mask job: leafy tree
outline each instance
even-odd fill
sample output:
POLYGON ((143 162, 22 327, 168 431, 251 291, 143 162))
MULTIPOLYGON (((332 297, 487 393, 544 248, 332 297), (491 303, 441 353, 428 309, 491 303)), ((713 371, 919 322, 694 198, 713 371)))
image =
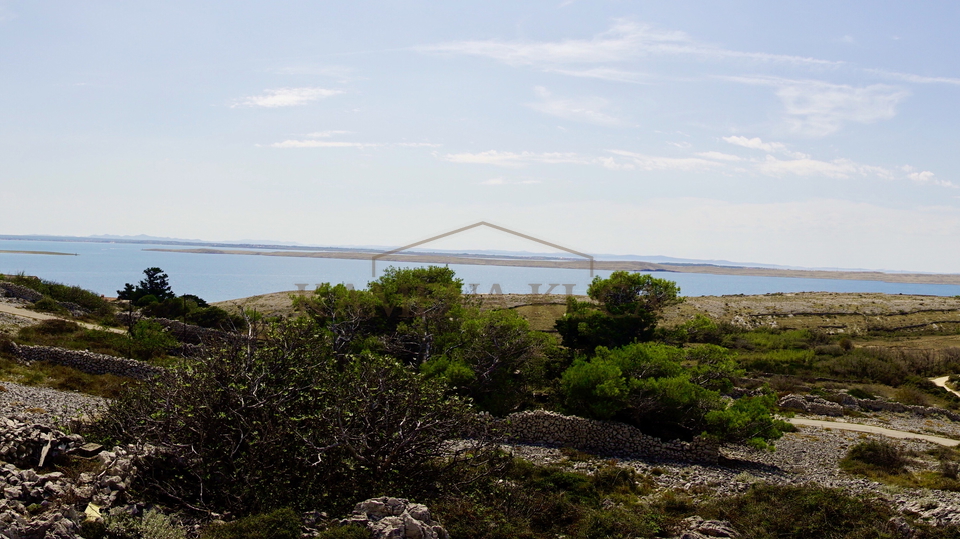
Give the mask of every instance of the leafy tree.
POLYGON ((160 267, 152 267, 144 270, 145 278, 135 286, 129 283, 125 284, 123 289, 117 291, 119 299, 127 300, 137 303, 145 296, 152 295, 159 302, 176 297, 169 284, 168 276, 160 267))
POLYGON ((568 297, 566 314, 556 322, 555 326, 562 339, 563 345, 574 350, 591 353, 597 346, 612 348, 636 342, 643 342, 651 339, 661 312, 664 308, 679 302, 679 288, 673 282, 644 274, 615 271, 607 278, 596 277, 588 288, 588 295, 597 303, 583 302, 568 297))
POLYGON ((455 336, 445 336, 444 341, 449 345, 443 355, 435 356, 421 365, 421 370, 428 378, 439 377, 444 379, 462 395, 470 397, 479 408, 497 415, 503 415, 517 410, 529 401, 531 391, 530 378, 533 373, 533 363, 541 358, 548 343, 548 336, 530 331, 527 320, 512 310, 481 311, 477 309, 465 310, 459 330, 455 336))
POLYGON ((382 320, 378 320, 378 316, 387 314, 381 310, 376 297, 371 292, 360 290, 351 290, 342 284, 334 285, 324 283, 317 287, 313 296, 309 298, 299 297, 295 298, 295 305, 313 319, 330 344, 335 355, 342 359, 347 353, 358 353, 371 344, 367 339, 383 328, 382 320))
POLYGON ((380 322, 383 341, 387 352, 408 364, 419 365, 436 355, 441 355, 450 344, 446 338, 455 335, 463 314, 462 295, 463 282, 455 277, 454 271, 444 267, 432 266, 424 268, 398 269, 392 267, 387 269, 382 277, 368 286, 375 299, 383 317, 380 322))

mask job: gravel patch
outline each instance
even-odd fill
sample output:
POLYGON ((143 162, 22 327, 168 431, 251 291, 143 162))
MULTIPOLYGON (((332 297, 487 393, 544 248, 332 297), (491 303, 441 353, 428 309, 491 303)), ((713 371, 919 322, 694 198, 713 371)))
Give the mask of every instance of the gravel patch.
MULTIPOLYGON (((724 458, 719 465, 713 465, 633 459, 607 458, 596 457, 581 459, 569 457, 570 452, 554 448, 525 445, 513 445, 504 447, 516 456, 538 464, 559 464, 574 470, 591 473, 607 463, 629 466, 653 479, 658 491, 669 490, 685 492, 695 498, 735 495, 747 491, 754 482, 784 485, 816 484, 821 486, 840 489, 855 495, 865 494, 878 497, 897 509, 935 525, 960 524, 960 493, 936 490, 899 488, 852 476, 840 470, 839 463, 852 445, 870 439, 891 441, 916 455, 913 471, 935 470, 938 462, 925 452, 941 446, 921 440, 898 440, 878 435, 812 427, 801 427, 799 432, 785 434, 776 444, 776 451, 763 451, 743 446, 726 445, 720 450, 724 458)), ((919 432, 928 427, 926 418, 906 417, 902 414, 874 414, 872 424, 919 432)), ((868 423, 858 418, 855 422, 868 423)))
POLYGON ((48 388, 27 386, 7 381, 0 381, 0 415, 13 418, 26 423, 49 425, 58 428, 63 428, 69 420, 83 416, 92 416, 105 409, 107 401, 102 398, 79 393, 48 388))

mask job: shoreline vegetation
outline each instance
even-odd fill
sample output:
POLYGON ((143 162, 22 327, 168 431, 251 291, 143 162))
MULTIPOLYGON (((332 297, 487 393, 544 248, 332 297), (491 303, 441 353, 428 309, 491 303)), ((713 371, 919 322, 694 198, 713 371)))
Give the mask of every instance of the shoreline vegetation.
MULTIPOLYGON (((595 270, 621 271, 643 271, 673 273, 690 273, 739 276, 875 281, 894 283, 960 285, 960 274, 890 273, 877 271, 784 269, 741 266, 725 266, 706 264, 667 263, 663 264, 639 261, 609 261, 597 260, 592 263, 595 270)), ((572 259, 513 258, 476 257, 433 254, 392 254, 378 257, 378 261, 436 264, 492 265, 497 266, 572 269, 589 269, 591 261, 572 259)), ((144 251, 196 254, 269 256, 358 260, 370 260, 372 256, 383 254, 378 251, 359 252, 331 251, 264 251, 202 248, 188 249, 174 249, 152 248, 144 251)))

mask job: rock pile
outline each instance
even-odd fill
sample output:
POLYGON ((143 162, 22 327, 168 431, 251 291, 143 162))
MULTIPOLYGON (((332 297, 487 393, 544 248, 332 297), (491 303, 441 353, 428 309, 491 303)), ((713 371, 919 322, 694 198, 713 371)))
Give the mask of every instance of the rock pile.
POLYGON ((55 458, 65 454, 91 455, 99 451, 99 446, 85 443, 80 435, 68 435, 44 425, 31 425, 8 418, 0 418, 0 459, 7 462, 0 470, 0 537, 31 539, 49 538, 64 539, 77 537, 79 525, 86 517, 84 510, 93 507, 97 513, 122 506, 128 501, 125 495, 138 471, 134 464, 136 459, 150 453, 150 448, 139 448, 134 446, 116 447, 112 451, 96 453, 96 471, 80 473, 78 478, 72 479, 57 471, 46 473, 36 472, 55 458))
POLYGON ((73 350, 55 347, 41 346, 18 345, 11 343, 14 353, 27 362, 38 361, 43 361, 55 364, 68 366, 92 374, 111 374, 138 379, 147 379, 162 373, 163 369, 137 360, 112 356, 84 351, 73 350))
POLYGON ((812 395, 801 395, 791 394, 780 399, 779 406, 784 409, 801 411, 807 413, 821 415, 838 417, 844 415, 844 407, 839 404, 828 401, 820 397, 812 395))
POLYGON ((352 514, 340 522, 341 525, 363 525, 370 531, 372 539, 449 539, 448 533, 443 527, 432 519, 429 509, 425 505, 412 503, 405 499, 388 497, 381 497, 366 500, 357 504, 352 514))
POLYGON ((691 442, 676 441, 666 441, 644 434, 638 428, 618 422, 594 420, 539 410, 515 413, 495 422, 496 427, 503 430, 511 442, 568 447, 596 454, 631 457, 640 457, 670 461, 689 461, 715 463, 719 460, 719 444, 712 440, 698 437, 691 442))
POLYGON ((733 529, 731 523, 727 521, 711 520, 705 520, 698 516, 694 516, 684 519, 682 525, 687 529, 676 539, 698 539, 721 538, 737 538, 741 536, 733 529))
POLYGON ((952 421, 960 421, 960 414, 942 408, 913 405, 907 405, 895 402, 875 399, 859 399, 845 393, 838 393, 834 396, 838 402, 833 402, 818 396, 790 394, 780 399, 779 404, 780 408, 795 410, 817 415, 834 416, 843 416, 844 410, 863 411, 872 411, 902 413, 910 413, 924 417, 939 415, 948 418, 952 421))
POLYGON ((12 418, 0 418, 0 460, 22 466, 42 466, 44 462, 75 449, 83 444, 83 438, 78 435, 69 435, 44 425, 32 425, 18 421, 12 418))
POLYGON ((30 288, 5 281, 0 281, 0 296, 7 296, 25 300, 31 302, 36 302, 43 298, 44 295, 30 288))

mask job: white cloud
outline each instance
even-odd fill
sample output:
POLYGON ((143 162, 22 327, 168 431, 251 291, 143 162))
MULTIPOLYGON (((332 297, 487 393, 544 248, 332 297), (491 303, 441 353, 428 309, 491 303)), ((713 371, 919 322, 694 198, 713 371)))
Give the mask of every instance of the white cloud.
POLYGON ((381 146, 378 144, 350 142, 315 140, 285 140, 287 141, 269 144, 268 147, 277 148, 360 148, 381 146))
POLYGON ((308 103, 343 93, 341 90, 334 90, 316 87, 303 87, 301 88, 283 88, 266 90, 263 95, 245 97, 233 103, 230 107, 261 107, 272 108, 304 105, 308 103))
POLYGON ((850 160, 838 159, 830 162, 811 159, 780 160, 772 156, 767 156, 766 160, 758 164, 756 168, 760 173, 772 176, 782 176, 788 174, 803 176, 822 176, 839 179, 846 179, 856 175, 861 175, 858 165, 850 160))
MULTIPOLYGON (((665 157, 615 149, 606 150, 608 155, 593 156, 574 153, 549 152, 545 153, 488 151, 476 153, 447 154, 442 158, 451 162, 467 164, 482 164, 506 167, 520 167, 532 164, 573 164, 597 166, 616 171, 674 171, 690 173, 717 172, 727 174, 754 174, 773 178, 796 177, 828 178, 837 180, 872 179, 888 181, 909 180, 921 184, 953 188, 960 187, 948 181, 938 179, 931 171, 916 172, 913 167, 905 166, 893 169, 887 167, 860 163, 849 159, 818 160, 804 154, 789 152, 781 143, 765 143, 760 138, 748 139, 744 137, 724 137, 725 141, 746 147, 781 153, 793 157, 788 159, 782 159, 768 153, 763 159, 746 159, 739 156, 717 151, 698 152, 689 157, 665 157)), ((485 185, 501 185, 509 182, 500 177, 481 182, 485 185)))
POLYGON ((759 137, 749 138, 742 136, 721 137, 725 142, 746 148, 762 150, 768 153, 781 153, 796 158, 806 158, 810 156, 802 153, 790 151, 783 143, 775 142, 764 142, 759 137))
POLYGON ((533 109, 543 113, 569 120, 607 126, 616 126, 624 124, 621 120, 601 111, 609 105, 605 99, 595 97, 574 99, 554 97, 545 87, 536 87, 535 91, 540 99, 539 102, 527 104, 533 109))
POLYGON ((721 138, 728 143, 748 148, 762 150, 769 153, 786 150, 784 143, 772 142, 764 143, 759 137, 749 138, 742 136, 730 136, 721 138))
POLYGON ((616 21, 610 29, 590 39, 574 39, 550 42, 487 40, 458 41, 418 47, 414 49, 426 53, 470 55, 491 58, 513 66, 552 66, 568 64, 599 63, 615 63, 653 55, 684 55, 703 58, 726 59, 741 59, 766 62, 814 65, 837 65, 841 63, 805 57, 729 50, 695 41, 684 32, 663 30, 621 19, 616 21))
POLYGON ((774 77, 723 77, 724 79, 742 83, 777 87, 776 94, 784 105, 787 122, 793 132, 810 136, 826 136, 839 130, 846 122, 871 123, 892 118, 896 115, 896 105, 910 93, 906 90, 882 84, 876 84, 864 87, 856 87, 813 80, 793 80, 774 77))
POLYGON ((597 158, 604 167, 615 170, 630 170, 637 169, 649 171, 658 170, 701 171, 724 165, 715 161, 694 157, 680 158, 653 156, 621 150, 608 150, 608 152, 619 157, 619 161, 613 158, 605 157, 597 158))
POLYGON ((709 159, 734 162, 743 160, 738 156, 724 153, 716 151, 709 151, 707 152, 700 152, 696 154, 701 157, 709 159))
POLYGON ((889 71, 878 69, 867 69, 864 71, 880 76, 912 83, 923 84, 935 84, 940 83, 954 85, 960 85, 960 78, 942 77, 933 77, 920 75, 889 71))
POLYGON ((486 164, 509 167, 517 167, 532 163, 555 164, 590 164, 591 160, 574 153, 564 153, 556 152, 552 153, 514 152, 502 152, 494 150, 472 153, 447 154, 444 159, 451 162, 474 164, 486 164))
POLYGON ((921 172, 913 172, 908 174, 907 178, 915 182, 922 184, 930 184, 945 187, 956 188, 960 187, 949 181, 937 179, 934 173, 929 171, 923 171, 921 172))

